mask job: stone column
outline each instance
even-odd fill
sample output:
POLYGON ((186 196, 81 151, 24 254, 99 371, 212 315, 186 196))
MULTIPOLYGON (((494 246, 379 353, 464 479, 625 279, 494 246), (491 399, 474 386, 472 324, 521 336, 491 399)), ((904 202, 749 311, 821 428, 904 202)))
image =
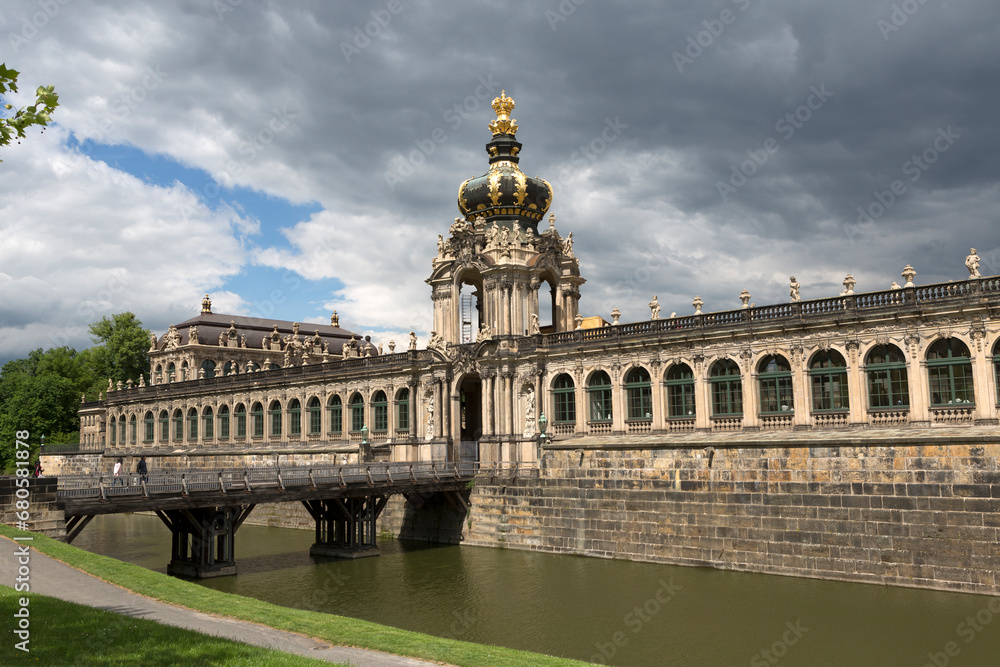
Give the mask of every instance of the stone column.
POLYGON ((907 365, 908 382, 910 395, 910 409, 909 418, 910 422, 918 422, 922 425, 929 425, 930 421, 930 393, 927 369, 925 362, 921 359, 911 357, 907 365))
MULTIPOLYGON (((991 391, 990 377, 992 369, 992 355, 979 350, 971 360, 974 380, 975 402, 975 420, 995 420, 997 416, 996 405, 996 394, 991 391)), ((982 344, 981 340, 976 342, 982 344)))
POLYGON ((612 433, 625 433, 626 403, 625 390, 620 371, 615 373, 612 379, 612 412, 613 416, 612 433))
POLYGON ((808 427, 812 422, 812 399, 808 373, 806 369, 806 362, 803 358, 805 353, 799 348, 790 352, 790 366, 792 370, 792 384, 794 412, 793 421, 793 427, 808 427))
POLYGON ((866 411, 867 399, 861 361, 859 357, 859 347, 856 343, 847 345, 847 371, 850 413, 849 424, 867 424, 867 415, 866 411))
POLYGON ((743 396, 743 427, 756 430, 760 428, 759 407, 759 402, 757 393, 758 383, 757 375, 753 372, 751 367, 751 371, 745 371, 741 373, 743 396))
POLYGON ((695 428, 699 430, 711 430, 711 421, 710 419, 712 407, 711 398, 711 384, 708 377, 709 367, 704 362, 700 363, 696 363, 693 369, 695 382, 694 390, 695 402, 695 428))

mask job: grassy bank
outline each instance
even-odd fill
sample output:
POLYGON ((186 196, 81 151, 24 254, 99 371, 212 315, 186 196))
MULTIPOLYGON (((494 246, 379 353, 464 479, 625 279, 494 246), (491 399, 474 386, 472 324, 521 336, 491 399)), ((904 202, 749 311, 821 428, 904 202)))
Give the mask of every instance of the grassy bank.
MULTIPOLYGON (((212 590, 131 564, 85 551, 35 533, 32 545, 34 549, 114 584, 157 600, 217 615, 245 620, 321 639, 336 644, 371 649, 463 666, 503 665, 508 666, 566 666, 587 664, 581 662, 511 649, 446 639, 390 627, 367 621, 328 614, 282 607, 265 602, 212 590)), ((10 537, 24 534, 10 526, 0 525, 0 534, 10 537)))
MULTIPOLYGON (((158 623, 153 621, 101 610, 33 593, 30 597, 30 613, 35 622, 32 626, 28 653, 18 650, 13 645, 17 640, 7 641, 0 651, 4 664, 20 664, 19 660, 33 664, 66 666, 75 665, 219 665, 224 666, 263 665, 286 667, 314 667, 331 663, 232 641, 158 623)), ((8 620, 16 609, 16 599, 24 595, 6 586, 0 586, 0 612, 8 620)))

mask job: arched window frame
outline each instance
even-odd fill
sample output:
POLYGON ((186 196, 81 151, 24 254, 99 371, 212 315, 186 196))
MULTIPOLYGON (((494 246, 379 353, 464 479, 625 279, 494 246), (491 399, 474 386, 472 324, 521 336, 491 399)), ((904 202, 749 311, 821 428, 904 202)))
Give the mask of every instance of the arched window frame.
POLYGON ((343 432, 343 402, 339 395, 334 394, 328 400, 327 404, 329 415, 329 433, 340 436, 343 432))
POLYGON ((608 423, 613 421, 612 383, 609 375, 605 371, 601 370, 593 373, 590 377, 587 386, 590 423, 608 423))
POLYGON ((409 422, 409 388, 402 388, 397 392, 395 401, 396 409, 396 432, 409 431, 410 427, 409 422))
POLYGON ((557 375, 553 382, 553 423, 575 423, 576 419, 575 404, 575 394, 576 390, 574 380, 570 374, 566 373, 557 375))
POLYGON ((176 408, 173 414, 173 442, 181 442, 183 439, 183 425, 184 417, 181 408, 176 408))
POLYGON ((199 418, 197 409, 193 407, 188 410, 188 437, 190 442, 196 442, 198 439, 199 425, 199 418))
POLYGON ((726 358, 715 361, 711 366, 709 382, 711 387, 712 407, 712 417, 727 417, 742 416, 743 412, 742 401, 742 376, 738 363, 731 359, 726 358))
POLYGON ((352 433, 360 433, 365 424, 364 411, 364 399, 359 393, 355 393, 351 398, 349 403, 350 411, 350 427, 352 433))
POLYGON ((169 442, 169 414, 166 409, 162 409, 159 416, 160 428, 160 436, 159 441, 164 444, 169 442))
POLYGON ((216 374, 216 363, 210 359, 205 359, 200 365, 200 369, 204 369, 204 378, 214 378, 216 374))
POLYGON ((264 434, 264 411, 263 406, 260 402, 256 402, 252 405, 251 414, 252 437, 262 438, 264 434))
POLYGON ((173 383, 176 378, 176 368, 174 363, 170 362, 167 366, 167 383, 173 383))
POLYGON ((152 411, 146 411, 144 418, 144 443, 152 443, 155 435, 155 420, 152 411))
POLYGON ((993 349, 994 380, 997 406, 1000 406, 1000 340, 998 340, 993 349))
POLYGON ((626 403, 626 418, 630 421, 651 421, 653 409, 652 402, 652 388, 651 377, 648 371, 642 367, 635 367, 628 372, 625 377, 626 403))
POLYGON ((388 402, 387 397, 384 391, 378 390, 372 395, 371 404, 372 408, 373 432, 386 432, 388 429, 388 402))
POLYGON ((826 412, 847 412, 850 408, 847 367, 846 360, 841 353, 835 349, 817 351, 811 358, 809 372, 812 401, 812 411, 817 413, 826 412))
MULTIPOLYGON (((269 416, 269 437, 281 438, 283 430, 283 420, 282 407, 280 401, 275 400, 270 403, 268 410, 269 416)), ((301 431, 301 421, 299 425, 301 431)))
POLYGON ((667 390, 668 419, 694 419, 696 412, 695 389, 694 375, 691 367, 684 363, 674 364, 668 371, 665 383, 667 390))
POLYGON ((119 444, 123 446, 127 443, 127 423, 126 416, 122 415, 119 419, 119 444))
POLYGON ((909 408, 910 402, 908 383, 908 370, 904 355, 901 349, 891 344, 880 344, 872 347, 866 355, 865 373, 868 386, 868 410, 903 409, 909 408))
POLYGON ((314 396, 309 399, 307 404, 308 424, 308 435, 320 435, 322 426, 322 407, 318 397, 314 396))
POLYGON ((219 433, 219 438, 223 440, 228 440, 230 436, 230 411, 228 405, 222 405, 219 409, 218 419, 219 433))
POLYGON ((116 445, 117 439, 117 421, 116 417, 112 416, 109 421, 109 444, 112 446, 116 445))
POLYGON ((946 407, 958 405, 965 407, 975 406, 974 378, 969 347, 958 338, 941 338, 933 343, 927 350, 927 365, 931 407, 946 407))
POLYGON ((794 414, 794 395, 793 391, 791 367, 788 361, 781 355, 768 355, 762 359, 758 365, 758 390, 760 415, 789 415, 794 414))
POLYGON ((210 440, 214 439, 214 435, 215 417, 214 412, 211 406, 206 406, 202 412, 202 431, 204 440, 210 440))
POLYGON ((302 433, 302 411, 299 399, 293 399, 288 403, 289 423, 289 437, 301 437, 302 433))
POLYGON ((247 414, 245 404, 239 403, 234 407, 235 429, 235 434, 236 438, 241 439, 246 438, 247 434, 247 414))

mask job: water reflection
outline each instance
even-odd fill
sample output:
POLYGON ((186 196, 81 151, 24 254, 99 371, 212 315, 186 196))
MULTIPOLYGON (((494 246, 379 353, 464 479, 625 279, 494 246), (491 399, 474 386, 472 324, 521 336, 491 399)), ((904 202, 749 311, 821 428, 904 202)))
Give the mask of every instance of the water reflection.
MULTIPOLYGON (((990 611, 991 597, 547 554, 509 550, 383 542, 381 556, 347 561, 309 556, 313 532, 243 525, 237 536, 238 576, 199 581, 204 586, 288 606, 355 617, 427 633, 619 665, 926 665, 946 657, 950 666, 998 664, 1000 652, 1000 614, 990 611), (978 614, 977 631, 959 625, 978 614)), ((73 544, 165 573, 170 547, 170 533, 154 516, 126 515, 95 518, 73 544)))

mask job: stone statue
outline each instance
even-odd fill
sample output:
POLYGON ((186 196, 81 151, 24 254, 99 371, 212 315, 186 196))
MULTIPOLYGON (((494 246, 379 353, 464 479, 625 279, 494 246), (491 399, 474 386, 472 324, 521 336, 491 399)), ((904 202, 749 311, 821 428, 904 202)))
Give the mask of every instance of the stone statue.
POLYGON ((477 342, 481 341, 490 340, 492 337, 491 328, 487 322, 483 322, 480 326, 477 338, 477 342))
POLYGON ((539 318, 537 314, 533 313, 530 316, 530 334, 540 334, 539 318))
POLYGON ((434 430, 435 426, 434 419, 434 396, 432 392, 428 392, 426 399, 427 400, 426 407, 426 433, 425 438, 428 442, 434 438, 434 430))
POLYGON ((435 331, 431 331, 430 339, 427 345, 428 349, 444 349, 444 344, 443 340, 439 334, 435 331))
POLYGON ((241 337, 240 347, 242 348, 246 348, 247 346, 247 338, 246 334, 242 334, 241 337))
POLYGON ((556 218, 554 214, 555 213, 550 213, 548 220, 549 222, 549 227, 550 231, 555 229, 555 224, 556 218))
POLYGON ((189 330, 189 339, 188 344, 199 344, 198 331, 198 326, 192 326, 189 330))
POLYGON ((438 256, 442 258, 445 254, 445 246, 443 238, 443 235, 439 234, 438 237, 437 244, 438 256))
POLYGON ((658 302, 658 298, 657 295, 654 295, 653 299, 648 305, 651 310, 651 320, 658 320, 660 317, 660 311, 661 307, 658 302))
POLYGON ((417 338, 414 332, 411 331, 409 335, 409 345, 408 349, 412 351, 417 349, 417 338))
POLYGON ((902 289, 900 285, 895 281, 893 281, 890 287, 890 289, 894 290, 898 290, 902 289))
POLYGON ((264 336, 262 340, 262 349, 266 350, 270 350, 270 337, 268 336, 264 336))
MULTIPOLYGON (((290 346, 285 348, 283 358, 283 367, 288 368, 291 363, 291 355, 292 351, 290 346)), ((234 369, 235 371, 235 364, 234 369)))
POLYGON ((801 300, 799 291, 801 286, 799 282, 797 282, 795 277, 791 275, 790 280, 790 292, 791 301, 796 302, 801 300))
POLYGON ((157 338, 156 334, 151 332, 150 334, 150 338, 151 342, 150 351, 156 351, 157 347, 157 338))
POLYGON ((501 227, 499 234, 499 242, 501 246, 506 246, 509 242, 509 231, 507 227, 501 227))
POLYGON ((378 348, 378 354, 379 356, 383 355, 383 344, 380 342, 379 341, 378 348))
POLYGON ((856 281, 852 274, 848 273, 845 277, 843 283, 845 290, 840 294, 841 296, 854 294, 854 288, 856 284, 856 281))
POLYGON ((112 379, 110 377, 108 380, 108 390, 109 392, 114 390, 113 385, 112 379))
POLYGON ((396 345, 394 339, 389 341, 388 345, 390 353, 394 353, 394 352, 396 345))
POLYGON ((563 246, 563 253, 570 257, 573 257, 573 232, 570 232, 568 236, 564 239, 563 246))
POLYGON ((966 257, 965 265, 970 273, 970 278, 978 278, 982 276, 979 271, 980 259, 975 248, 970 248, 970 254, 966 257))
POLYGON ((525 396, 525 424, 523 434, 526 437, 531 437, 535 431, 535 400, 533 388, 528 387, 525 396))

